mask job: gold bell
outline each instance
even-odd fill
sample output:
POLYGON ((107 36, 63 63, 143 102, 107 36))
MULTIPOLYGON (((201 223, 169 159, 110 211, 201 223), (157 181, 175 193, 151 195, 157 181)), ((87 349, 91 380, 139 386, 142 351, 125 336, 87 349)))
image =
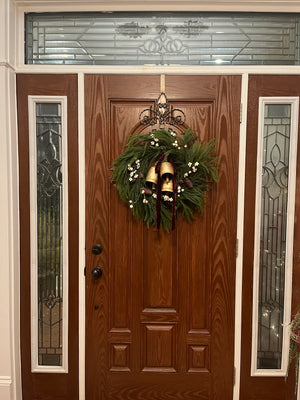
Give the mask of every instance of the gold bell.
POLYGON ((174 169, 172 164, 169 162, 164 162, 161 164, 160 173, 161 177, 167 182, 171 181, 173 177, 174 173, 174 169))
POLYGON ((151 166, 147 174, 146 179, 146 183, 147 187, 152 188, 150 189, 155 189, 155 187, 157 183, 158 179, 158 175, 155 171, 155 169, 156 165, 152 165, 154 166, 151 166))
POLYGON ((164 182, 162 186, 161 191, 163 195, 171 195, 173 192, 173 181, 168 181, 170 182, 164 182))

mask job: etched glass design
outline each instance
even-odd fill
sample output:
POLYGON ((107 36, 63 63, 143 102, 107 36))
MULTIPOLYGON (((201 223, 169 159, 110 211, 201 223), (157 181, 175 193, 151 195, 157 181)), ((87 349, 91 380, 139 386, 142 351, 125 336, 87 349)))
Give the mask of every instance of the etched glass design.
POLYGON ((264 111, 264 130, 262 164, 261 213, 260 244, 259 287, 258 326, 258 340, 257 369, 281 369, 282 357, 284 300, 286 239, 287 227, 288 184, 291 117, 291 104, 266 104, 264 111))
POLYGON ((63 228, 62 209, 62 174, 61 170, 62 162, 61 111, 61 103, 36 103, 36 123, 37 185, 37 226, 38 270, 38 365, 61 366, 62 360, 63 302, 62 245, 63 228))
POLYGON ((26 15, 26 51, 25 64, 32 64, 135 65, 153 64, 164 65, 172 64, 195 65, 299 65, 299 14, 226 13, 137 13, 97 13, 54 13, 42 14, 32 13, 26 15))

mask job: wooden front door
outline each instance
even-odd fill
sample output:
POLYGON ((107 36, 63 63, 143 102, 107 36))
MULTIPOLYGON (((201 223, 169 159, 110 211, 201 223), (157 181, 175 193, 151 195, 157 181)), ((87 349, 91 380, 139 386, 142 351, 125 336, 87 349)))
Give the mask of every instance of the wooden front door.
POLYGON ((187 125, 198 132, 200 140, 216 139, 219 159, 219 183, 212 185, 203 216, 197 216, 191 225, 179 218, 173 233, 157 232, 134 220, 128 206, 120 200, 116 188, 110 181, 110 167, 112 162, 123 150, 125 141, 137 125, 140 111, 153 105, 160 92, 160 76, 140 76, 86 75, 85 82, 86 157, 86 400, 128 400, 205 399, 232 400, 233 382, 235 268, 240 87, 240 76, 166 76, 166 92, 171 104, 185 111, 187 125), (103 269, 103 276, 94 282, 90 273, 97 265, 103 269), (91 252, 92 246, 97 243, 103 247, 103 252, 97 256, 91 252))

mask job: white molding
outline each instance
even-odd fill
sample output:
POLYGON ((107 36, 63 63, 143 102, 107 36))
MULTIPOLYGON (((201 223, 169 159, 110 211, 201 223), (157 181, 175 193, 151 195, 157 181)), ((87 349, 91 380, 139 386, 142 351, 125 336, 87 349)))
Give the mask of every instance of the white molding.
POLYGON ((7 62, 3 62, 1 60, 0 64, 0 67, 4 67, 9 68, 13 71, 15 71, 15 69, 13 65, 7 62))
POLYGON ((85 314, 86 310, 85 293, 85 278, 84 274, 85 260, 85 244, 86 240, 85 233, 86 218, 85 209, 85 118, 84 83, 84 74, 80 73, 78 76, 78 149, 79 163, 78 167, 79 171, 79 269, 79 275, 78 279, 79 283, 79 400, 85 400, 85 314))
POLYGON ((16 399, 21 400, 21 397, 15 398, 13 392, 13 385, 12 378, 8 376, 0 376, 0 396, 1 400, 9 400, 16 399))
POLYGON ((30 183, 30 239, 31 247, 30 251, 31 269, 31 371, 42 373, 68 373, 68 288, 69 284, 68 275, 68 269, 69 265, 68 260, 68 163, 67 140, 67 96, 28 96, 29 133, 30 183), (62 191, 63 205, 62 209, 63 219, 63 231, 62 235, 63 249, 63 255, 62 259, 63 267, 63 323, 62 346, 63 351, 62 358, 62 366, 42 366, 38 364, 38 287, 38 277, 37 273, 38 263, 37 256, 38 252, 37 247, 37 182, 36 139, 36 103, 60 103, 62 108, 61 112, 62 116, 62 191))
POLYGON ((1 207, 3 214, 1 214, 1 245, 2 271, 0 275, 1 285, 1 302, 3 306, 0 312, 1 325, 0 390, 0 400, 22 400, 21 385, 20 338, 20 264, 19 256, 20 250, 19 225, 19 174, 18 151, 16 93, 16 82, 14 70, 16 49, 15 42, 15 22, 16 6, 11 0, 0 0, 0 84, 1 102, 0 110, 1 130, 1 207), (5 336, 8 331, 8 337, 5 336))
POLYGON ((244 0, 216 0, 212 1, 206 0, 185 0, 184 2, 179 0, 163 0, 165 1, 154 0, 147 2, 140 0, 131 0, 127 1, 121 0, 88 0, 84 2, 81 0, 14 0, 15 4, 27 11, 37 12, 70 11, 183 11, 208 11, 213 12, 217 11, 226 12, 230 11, 251 12, 300 12, 300 5, 298 0, 288 0, 284 1, 264 0, 265 1, 255 0, 250 1, 244 0))
MULTIPOLYGON (((147 75, 160 74, 199 75, 236 75, 246 73, 250 74, 271 75, 275 74, 290 75, 300 75, 300 66, 234 66, 230 65, 226 66, 215 65, 205 66, 173 65, 168 65, 164 66, 160 65, 125 65, 121 66, 111 65, 85 65, 87 66, 77 65, 24 65, 24 61, 19 60, 19 63, 16 67, 16 73, 24 73, 37 74, 46 73, 57 74, 66 73, 75 74, 79 73, 92 74, 143 74, 147 75)), ((19 53, 23 50, 19 49, 19 53)))
POLYGON ((18 66, 25 65, 25 45, 24 47, 25 39, 25 15, 24 10, 20 10, 18 7, 16 14, 16 38, 15 36, 16 50, 17 48, 15 59, 16 57, 16 65, 18 66))
MULTIPOLYGON (((14 0, 18 7, 17 16, 17 22, 16 45, 17 49, 16 64, 16 73, 22 73, 39 74, 44 73, 59 74, 63 73, 108 74, 172 74, 189 75, 193 74, 212 75, 233 75, 246 73, 251 74, 282 74, 286 75, 295 74, 300 74, 300 66, 296 65, 225 65, 210 65, 206 66, 188 65, 158 65, 154 64, 136 65, 51 65, 25 64, 24 41, 24 33, 25 29, 24 22, 26 12, 58 12, 67 11, 71 12, 82 11, 162 11, 151 2, 149 10, 143 1, 139 7, 138 0, 134 2, 134 9, 131 9, 129 3, 121 1, 117 2, 96 0, 88 2, 66 0, 67 7, 61 0, 48 1, 44 0, 26 2, 14 0), (26 8, 23 4, 27 4, 26 8)), ((186 7, 186 2, 178 1, 178 7, 182 7, 182 11, 189 11, 186 7)), ((180 11, 180 9, 174 9, 174 4, 177 1, 169 1, 170 11, 180 11)), ((201 11, 201 3, 197 0, 194 0, 194 6, 200 8, 192 11, 201 11)), ((209 5, 209 11, 213 11, 213 2, 206 1, 209 5)), ((257 5, 263 3, 258 0, 255 3, 255 12, 258 12, 257 5)), ((267 11, 271 13, 270 4, 274 5, 274 0, 270 1, 267 11)), ((292 4, 297 4, 298 8, 298 12, 300 12, 300 2, 297 0, 292 4)), ((288 6, 285 2, 279 2, 285 5, 283 12, 287 12, 288 6)), ((225 4, 226 1, 221 0, 220 4, 225 4)), ((226 3, 233 3, 240 4, 240 1, 226 3)), ((250 5, 248 1, 244 0, 246 5, 250 5)), ((219 7, 216 11, 223 11, 219 7)), ((297 12, 297 10, 292 10, 289 12, 297 12)), ((159 1, 159 6, 163 3, 159 1)), ((234 9, 229 11, 239 11, 234 9)))
POLYGON ((12 0, 5 0, 7 1, 9 5, 8 10, 8 28, 7 32, 8 36, 6 39, 7 41, 8 55, 8 59, 6 60, 10 65, 14 66, 16 65, 17 47, 16 34, 18 25, 17 24, 17 8, 15 4, 14 4, 12 0))
POLYGON ((4 64, 0 68, 0 86, 1 98, 0 103, 1 169, 0 177, 1 185, 1 250, 2 264, 3 268, 0 268, 0 283, 1 300, 2 306, 0 311, 1 327, 1 349, 0 368, 1 372, 0 399, 17 400, 21 400, 20 365, 19 294, 19 194, 18 174, 18 145, 17 136, 15 75, 13 71, 4 64), (7 384, 7 378, 12 381, 11 387, 2 385, 7 384))
POLYGON ((16 7, 14 3, 10 0, 1 0, 0 3, 0 60, 1 64, 6 63, 9 65, 14 65, 15 63, 16 48, 15 37, 15 32, 16 26, 15 22, 16 7))
POLYGON ((255 224, 253 284, 253 306, 252 325, 253 329, 252 340, 251 376, 286 376, 288 362, 289 346, 289 325, 291 318, 292 283, 293 261, 294 222, 295 204, 296 178, 297 145, 298 135, 298 127, 299 97, 259 97, 259 104, 258 133, 257 158, 256 185, 255 224), (266 104, 291 104, 291 118, 290 141, 289 159, 288 196, 287 213, 285 273, 284 307, 283 326, 283 340, 281 369, 257 369, 258 315, 259 281, 259 272, 261 216, 261 202, 262 168, 263 138, 264 128, 264 109, 266 104))
POLYGON ((0 386, 8 386, 10 387, 12 383, 12 380, 10 376, 0 376, 0 386))
POLYGON ((11 400, 22 400, 21 377, 21 365, 20 342, 20 237, 19 214, 19 165, 17 117, 16 90, 16 75, 12 69, 7 68, 8 82, 8 115, 8 130, 9 134, 7 134, 9 146, 8 150, 9 164, 8 171, 9 189, 10 195, 9 208, 10 222, 9 226, 10 246, 10 253, 9 262, 11 274, 10 283, 11 315, 11 330, 12 334, 11 353, 11 365, 12 377, 11 400))
POLYGON ((247 114, 248 104, 248 74, 243 74, 242 79, 241 95, 242 117, 242 121, 240 125, 239 148, 239 160, 238 183, 237 233, 237 247, 238 255, 236 261, 236 275, 235 298, 235 342, 234 355, 235 377, 235 381, 233 391, 233 400, 239 400, 240 396, 240 384, 241 362, 241 345, 242 323, 242 290, 243 268, 243 254, 244 232, 244 209, 245 187, 245 175, 246 153, 247 114))
POLYGON ((170 0, 166 1, 154 0, 149 3, 139 0, 123 1, 125 0, 89 0, 84 2, 81 0, 12 0, 17 8, 15 41, 16 43, 16 65, 19 67, 17 72, 44 73, 76 73, 80 72, 91 73, 99 73, 103 74, 107 73, 135 73, 158 74, 172 73, 177 74, 176 70, 187 69, 186 74, 196 73, 209 74, 216 74, 261 73, 267 74, 276 73, 277 69, 285 74, 299 73, 300 66, 259 66, 261 65, 253 66, 191 66, 179 65, 163 66, 153 65, 133 66, 136 69, 132 72, 132 66, 116 66, 52 65, 25 65, 24 40, 24 14, 28 12, 124 12, 129 11, 154 12, 164 11, 187 12, 191 11, 198 12, 262 12, 277 13, 275 12, 294 13, 300 12, 300 0, 282 1, 267 0, 263 1, 257 0, 250 2, 246 0, 235 0, 231 1, 223 0, 216 0, 212 1, 206 0, 187 0, 183 2, 180 0, 170 0), (172 68, 174 72, 164 69, 166 68, 172 68), (293 73, 293 67, 297 72, 293 73), (157 70, 152 72, 152 68, 157 70), (221 71, 225 68, 225 72, 221 71))
POLYGON ((9 41, 8 38, 8 34, 6 37, 6 33, 7 33, 9 29, 9 25, 8 12, 9 4, 7 0, 2 0, 0 3, 0 59, 3 63, 8 61, 8 45, 9 41))

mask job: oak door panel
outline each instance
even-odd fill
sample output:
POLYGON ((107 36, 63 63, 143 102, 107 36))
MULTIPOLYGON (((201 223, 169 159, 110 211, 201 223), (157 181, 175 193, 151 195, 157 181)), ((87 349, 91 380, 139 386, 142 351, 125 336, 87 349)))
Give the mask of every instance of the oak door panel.
POLYGON ((233 378, 235 253, 236 229, 240 77, 208 77, 166 76, 166 92, 172 105, 182 109, 186 115, 186 126, 197 130, 200 140, 216 139, 219 159, 219 183, 212 185, 203 216, 197 215, 192 225, 178 218, 175 231, 168 233, 147 228, 143 223, 135 221, 128 206, 121 202, 115 187, 109 180, 111 163, 123 150, 126 139, 137 128, 142 132, 148 132, 150 128, 138 128, 138 118, 141 111, 154 105, 160 91, 160 76, 112 76, 88 75, 85 80, 86 152, 86 219, 87 223, 86 244, 87 248, 86 307, 86 400, 111 399, 206 399, 228 400, 232 398, 233 378), (104 272, 102 278, 95 282, 91 279, 91 270, 100 265, 104 272), (100 243, 103 247, 103 253, 96 256, 91 253, 93 243, 100 243))

